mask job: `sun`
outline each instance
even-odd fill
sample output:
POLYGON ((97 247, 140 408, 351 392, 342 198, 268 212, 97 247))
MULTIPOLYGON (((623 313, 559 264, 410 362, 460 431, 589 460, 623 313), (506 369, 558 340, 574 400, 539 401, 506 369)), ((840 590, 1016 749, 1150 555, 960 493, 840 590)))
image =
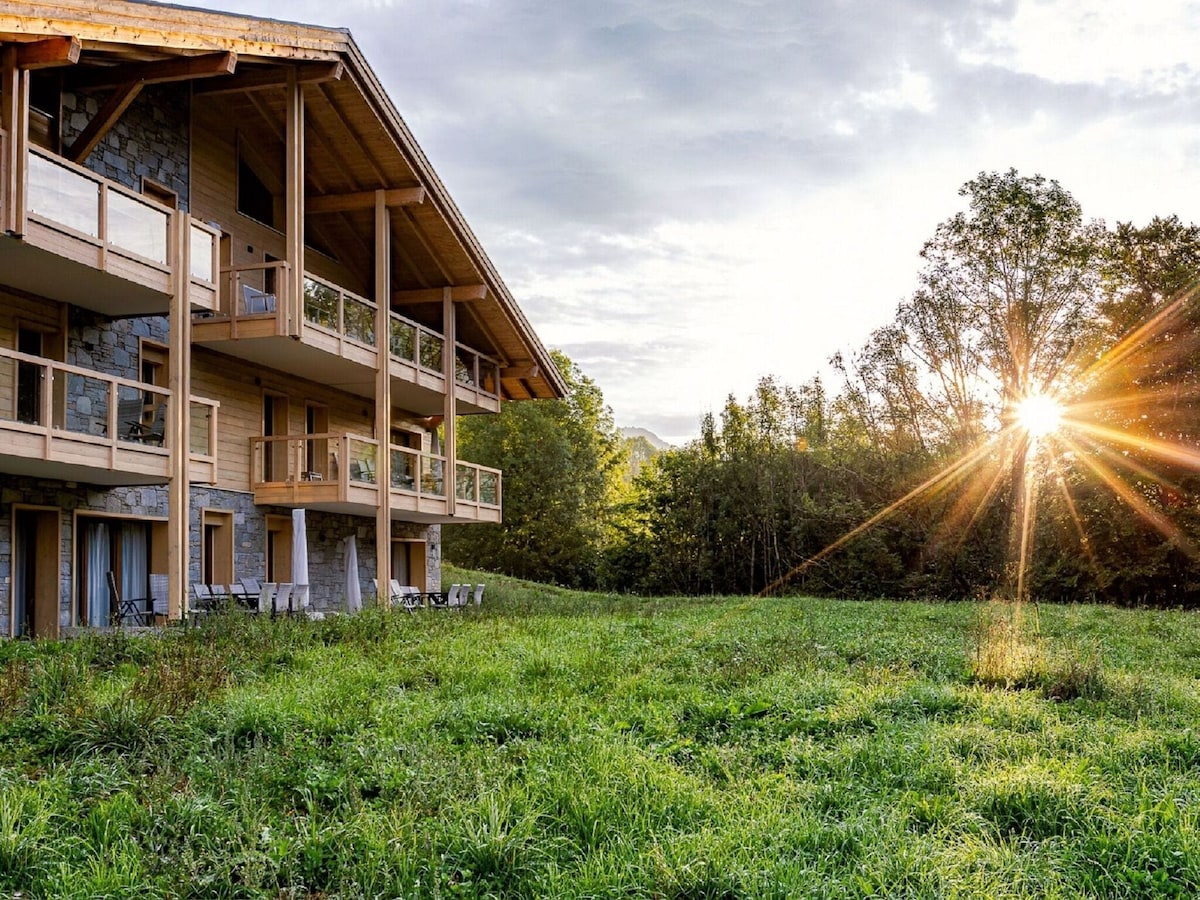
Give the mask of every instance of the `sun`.
POLYGON ((1033 438, 1044 437, 1058 430, 1062 423, 1063 409, 1061 404, 1049 394, 1036 394, 1028 396, 1019 403, 1017 409, 1017 423, 1033 438))

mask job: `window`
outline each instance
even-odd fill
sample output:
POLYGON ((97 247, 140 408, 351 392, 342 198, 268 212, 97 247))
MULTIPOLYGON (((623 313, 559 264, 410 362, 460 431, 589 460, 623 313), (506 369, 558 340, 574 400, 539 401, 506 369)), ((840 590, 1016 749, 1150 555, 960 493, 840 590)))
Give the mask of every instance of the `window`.
POLYGON ((29 136, 31 143, 56 153, 60 150, 61 93, 59 75, 54 71, 32 71, 30 82, 29 136))
POLYGON ((143 177, 142 182, 142 194, 148 198, 172 209, 178 208, 178 196, 176 192, 150 179, 143 177))
POLYGON ((79 624, 97 627, 111 624, 115 600, 112 596, 109 584, 110 571, 122 599, 128 600, 148 597, 151 559, 153 523, 142 520, 86 516, 79 519, 77 526, 77 577, 78 593, 77 616, 79 624))
POLYGON ((239 154, 238 164, 237 207, 239 212, 271 227, 276 227, 275 212, 277 198, 244 156, 239 154))
POLYGON ((215 584, 228 585, 234 579, 234 536, 233 513, 229 511, 204 509, 202 513, 202 540, 201 581, 209 585, 215 584))

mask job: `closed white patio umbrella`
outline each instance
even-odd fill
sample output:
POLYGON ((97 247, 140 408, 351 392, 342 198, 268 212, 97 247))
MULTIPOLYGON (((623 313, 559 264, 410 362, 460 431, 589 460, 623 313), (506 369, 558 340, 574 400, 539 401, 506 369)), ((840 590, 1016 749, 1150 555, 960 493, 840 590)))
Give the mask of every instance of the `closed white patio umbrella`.
POLYGON ((305 509, 293 509, 292 560, 292 576, 295 587, 292 596, 297 602, 289 601, 289 612, 294 611, 296 604, 302 608, 307 605, 307 599, 309 580, 309 575, 305 509))
POLYGON ((352 534, 345 541, 344 554, 345 576, 345 594, 348 612, 355 613, 362 610, 362 604, 361 587, 359 578, 356 542, 356 536, 352 534))

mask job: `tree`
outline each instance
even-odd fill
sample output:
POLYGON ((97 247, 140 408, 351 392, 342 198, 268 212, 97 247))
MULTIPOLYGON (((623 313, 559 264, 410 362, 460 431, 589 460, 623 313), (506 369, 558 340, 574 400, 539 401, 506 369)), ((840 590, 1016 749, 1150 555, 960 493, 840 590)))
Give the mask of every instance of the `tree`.
POLYGON ((499 525, 454 525, 443 529, 445 553, 455 563, 542 581, 577 586, 594 586, 623 468, 623 445, 599 387, 560 351, 551 353, 569 388, 565 399, 505 403, 499 415, 466 417, 458 422, 458 444, 461 457, 503 470, 503 523, 499 525))

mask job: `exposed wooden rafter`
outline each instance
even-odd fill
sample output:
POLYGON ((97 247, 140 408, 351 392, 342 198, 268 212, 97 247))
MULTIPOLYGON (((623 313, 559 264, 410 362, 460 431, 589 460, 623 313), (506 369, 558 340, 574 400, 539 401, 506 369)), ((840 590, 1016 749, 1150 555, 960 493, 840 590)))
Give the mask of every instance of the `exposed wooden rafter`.
MULTIPOLYGON (((317 214, 352 211, 374 208, 376 201, 376 191, 364 191, 355 193, 312 196, 306 199, 306 213, 317 214)), ((387 208, 414 205, 424 202, 426 195, 424 187, 402 188, 384 190, 384 201, 387 208)))
POLYGON ((102 107, 63 155, 73 162, 81 163, 100 142, 146 85, 233 73, 238 56, 231 52, 182 57, 161 61, 76 70, 69 80, 72 89, 114 89, 102 107))
MULTIPOLYGON (((288 79, 288 67, 262 67, 228 76, 214 78, 194 86, 194 94, 213 94, 256 91, 286 86, 288 79)), ((344 65, 340 61, 332 63, 315 63, 297 66, 296 71, 297 82, 303 85, 321 83, 340 80, 344 72, 344 65)))
POLYGON ((538 378, 541 373, 540 367, 535 363, 527 363, 527 364, 505 367, 500 370, 500 377, 503 379, 521 379, 538 378))
POLYGON ((82 43, 77 37, 66 36, 49 38, 17 45, 16 65, 19 69, 31 70, 73 64, 77 63, 82 49, 82 43))
POLYGON ((154 84, 234 74, 237 62, 237 54, 233 52, 221 52, 192 56, 183 56, 159 61, 100 67, 79 68, 72 72, 67 85, 72 89, 94 89, 121 88, 133 83, 154 84))
MULTIPOLYGON (((430 288, 432 289, 410 290, 393 292, 392 299, 394 304, 411 305, 443 302, 445 288, 430 288)), ((485 300, 488 295, 488 287, 483 284, 449 286, 450 298, 452 302, 460 303, 485 300)))
POLYGON ((134 82, 123 86, 112 93, 83 131, 78 136, 69 148, 65 149, 64 156, 72 162, 81 163, 103 138, 137 97, 143 86, 141 82, 134 82))

